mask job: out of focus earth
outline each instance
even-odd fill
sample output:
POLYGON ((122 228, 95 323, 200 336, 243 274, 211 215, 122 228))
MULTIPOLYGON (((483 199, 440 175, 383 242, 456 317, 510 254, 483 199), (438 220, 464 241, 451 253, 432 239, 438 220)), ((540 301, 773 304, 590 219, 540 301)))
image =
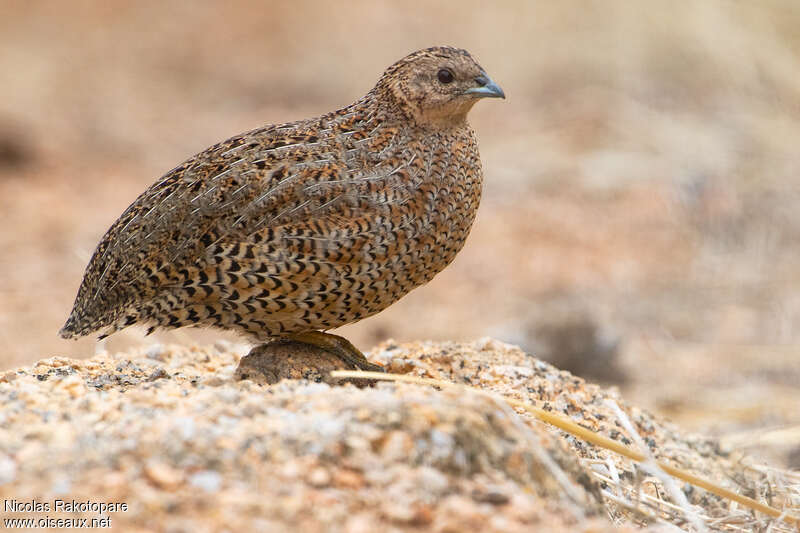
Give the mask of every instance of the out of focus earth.
POLYGON ((592 381, 616 387, 626 400, 700 434, 719 438, 722 445, 788 468, 800 469, 800 34, 800 3, 791 0, 675 2, 576 1, 484 3, 470 0, 412 5, 402 2, 303 3, 229 2, 142 2, 2 2, 0 14, 0 371, 52 357, 88 358, 100 349, 113 353, 157 344, 208 345, 219 339, 240 340, 220 332, 185 329, 146 336, 138 328, 119 333, 98 348, 93 338, 67 342, 56 335, 69 311, 87 261, 105 230, 138 194, 170 168, 217 141, 262 125, 309 117, 348 104, 369 90, 385 67, 415 49, 444 43, 468 49, 506 91, 508 100, 475 106, 470 118, 479 138, 486 180, 482 205, 466 247, 446 271, 378 316, 338 330, 366 352, 381 341, 468 341, 491 335, 592 381))

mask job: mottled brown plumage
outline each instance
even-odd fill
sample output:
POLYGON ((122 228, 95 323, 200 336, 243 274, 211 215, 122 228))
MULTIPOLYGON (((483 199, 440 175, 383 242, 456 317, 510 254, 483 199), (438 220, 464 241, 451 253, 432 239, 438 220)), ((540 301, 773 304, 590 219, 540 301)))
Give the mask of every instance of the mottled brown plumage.
POLYGON ((465 117, 479 97, 504 95, 466 51, 443 46, 417 51, 389 67, 373 89, 354 104, 319 117, 280 125, 269 125, 228 139, 183 162, 146 190, 105 233, 88 266, 71 313, 60 335, 69 339, 103 329, 102 337, 133 324, 168 328, 202 324, 234 330, 260 341, 333 328, 376 314, 440 272, 462 247, 473 222, 481 195, 482 173, 476 138, 465 117))

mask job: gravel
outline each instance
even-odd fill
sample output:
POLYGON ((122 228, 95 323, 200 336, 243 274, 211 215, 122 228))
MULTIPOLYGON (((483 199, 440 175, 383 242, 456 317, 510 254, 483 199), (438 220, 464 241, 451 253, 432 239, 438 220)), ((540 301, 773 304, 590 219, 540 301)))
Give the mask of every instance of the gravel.
MULTIPOLYGON (((591 474, 600 460, 614 465, 622 478, 634 479, 636 470, 629 462, 515 412, 484 396, 405 384, 379 383, 361 388, 306 380, 283 380, 271 386, 235 378, 245 347, 222 345, 207 347, 153 346, 129 353, 102 354, 86 361, 54 357, 0 375, 0 496, 19 502, 51 502, 55 499, 125 503, 128 509, 110 513, 112 526, 135 531, 377 531, 529 531, 532 526, 551 531, 608 531, 645 524, 601 495, 602 487, 591 474)), ((385 342, 369 356, 390 371, 450 380, 546 406, 618 441, 629 440, 603 400, 614 397, 657 457, 757 496, 769 488, 761 477, 736 465, 712 440, 686 434, 599 388, 498 341, 486 338, 471 344, 385 342)), ((729 504, 697 489, 685 491, 691 502, 712 517, 728 511, 729 504)), ((98 517, 98 513, 21 513, 4 511, 4 516, 98 517)))

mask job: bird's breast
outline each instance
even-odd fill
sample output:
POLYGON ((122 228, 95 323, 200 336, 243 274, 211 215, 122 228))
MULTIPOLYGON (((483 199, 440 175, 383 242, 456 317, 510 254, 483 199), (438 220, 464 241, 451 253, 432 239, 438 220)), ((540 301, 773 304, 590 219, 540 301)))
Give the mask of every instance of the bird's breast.
POLYGON ((482 185, 482 172, 475 136, 469 128, 455 133, 403 136, 396 132, 381 136, 373 143, 365 142, 366 153, 360 156, 374 159, 371 168, 357 168, 350 173, 360 198, 368 198, 375 215, 371 222, 375 231, 363 248, 374 259, 393 267, 386 270, 392 275, 411 280, 413 285, 425 283, 450 263, 463 246, 471 228, 480 200, 482 185))

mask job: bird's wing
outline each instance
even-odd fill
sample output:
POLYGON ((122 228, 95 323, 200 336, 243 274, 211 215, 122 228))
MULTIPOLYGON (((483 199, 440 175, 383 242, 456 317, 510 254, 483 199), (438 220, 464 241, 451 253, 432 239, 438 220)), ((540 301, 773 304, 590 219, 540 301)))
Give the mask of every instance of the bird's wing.
MULTIPOLYGON (((408 198, 410 184, 415 183, 420 166, 409 149, 393 164, 376 163, 380 155, 367 139, 348 137, 320 141, 316 134, 318 128, 297 123, 249 132, 213 146, 172 170, 138 197, 109 229, 98 246, 88 266, 71 315, 61 334, 86 334, 116 320, 130 302, 144 298, 170 280, 164 279, 164 272, 175 266, 195 264, 205 259, 209 248, 225 243, 248 242, 253 234, 275 228, 301 233, 320 230, 331 238, 363 228, 364 221, 376 219, 369 213, 386 209, 393 203, 403 203, 408 198)), ((291 246, 291 236, 285 241, 291 246)))

